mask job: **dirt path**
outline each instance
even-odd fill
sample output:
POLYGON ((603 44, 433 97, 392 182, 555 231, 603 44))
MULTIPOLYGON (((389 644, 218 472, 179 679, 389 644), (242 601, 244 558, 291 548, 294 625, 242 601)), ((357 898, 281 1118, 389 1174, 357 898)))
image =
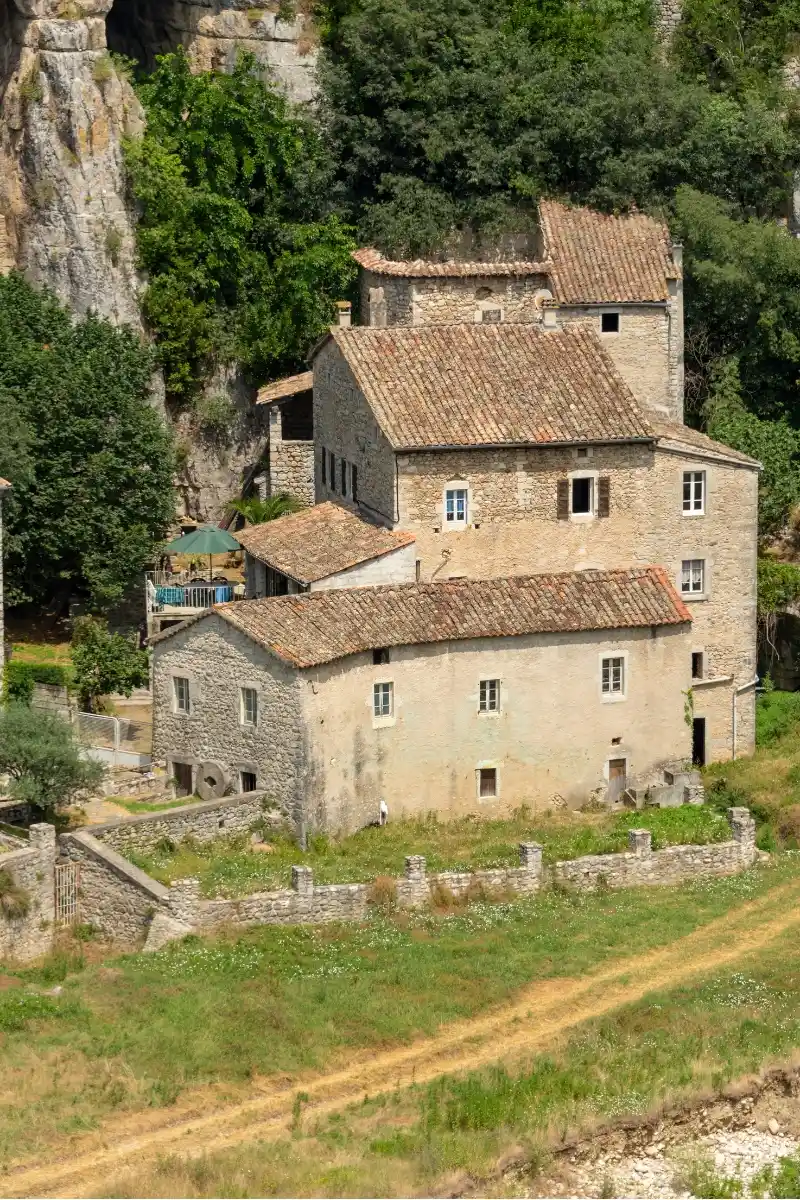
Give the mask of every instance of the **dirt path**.
POLYGON ((345 1069, 276 1083, 269 1080, 244 1102, 226 1104, 208 1088, 194 1107, 135 1114, 108 1123, 101 1132, 102 1144, 66 1146, 62 1161, 13 1169, 0 1179, 0 1196, 82 1196, 99 1193, 118 1172, 171 1153, 193 1156, 217 1151, 246 1142, 275 1138, 286 1133, 301 1092, 303 1118, 317 1119, 373 1095, 504 1060, 517 1062, 548 1047, 577 1024, 636 1001, 650 991, 678 986, 695 976, 714 972, 763 947, 800 921, 800 884, 794 883, 748 903, 667 946, 636 957, 621 958, 580 978, 546 980, 527 988, 510 1004, 475 1018, 446 1026, 439 1034, 387 1052, 362 1052, 345 1069))

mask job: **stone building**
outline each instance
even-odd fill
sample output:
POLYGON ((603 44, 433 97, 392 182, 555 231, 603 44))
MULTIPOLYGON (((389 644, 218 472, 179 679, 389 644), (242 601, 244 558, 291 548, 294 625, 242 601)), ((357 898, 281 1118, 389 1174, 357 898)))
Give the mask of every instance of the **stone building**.
POLYGON ((341 505, 325 502, 280 519, 243 529, 236 535, 245 550, 246 599, 322 590, 415 582, 416 556, 414 535, 368 522, 341 505))
POLYGON ((268 412, 269 422, 266 470, 261 478, 260 487, 264 497, 286 492, 305 504, 314 504, 314 478, 313 373, 309 371, 267 385, 259 390, 256 403, 268 412))
POLYGON ((296 826, 348 832, 378 819, 382 801, 393 817, 435 810, 444 815, 503 812, 521 804, 583 803, 593 794, 615 798, 628 783, 643 787, 690 754, 691 736, 684 717, 685 695, 691 683, 692 615, 662 568, 647 568, 331 590, 223 605, 154 639, 154 751, 190 789, 206 771, 223 772, 235 790, 263 789, 296 826))

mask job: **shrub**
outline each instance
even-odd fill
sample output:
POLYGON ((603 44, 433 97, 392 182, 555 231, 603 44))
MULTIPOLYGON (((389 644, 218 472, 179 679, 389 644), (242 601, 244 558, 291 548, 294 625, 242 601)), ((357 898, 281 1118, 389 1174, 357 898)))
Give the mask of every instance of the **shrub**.
POLYGON ((5 664, 4 679, 4 700, 17 702, 28 705, 32 699, 36 683, 54 686, 69 687, 71 683, 71 675, 67 668, 58 665, 18 662, 13 659, 5 664))
POLYGON ((397 881, 390 876, 380 875, 373 882, 368 893, 368 903, 385 912, 393 911, 397 903, 397 881))
POLYGON ((758 745, 765 746, 772 745, 800 724, 800 692, 788 692, 774 690, 766 692, 758 698, 756 709, 756 741, 758 745))
POLYGON ((115 74, 113 61, 107 52, 95 61, 92 71, 92 76, 95 83, 102 84, 111 80, 115 74))
POLYGON ((0 909, 6 918, 13 920, 26 916, 30 908, 30 899, 27 892, 18 884, 6 869, 0 869, 0 909))
POLYGON ((100 763, 83 758, 72 729, 66 721, 55 713, 28 708, 24 704, 10 703, 0 714, 0 774, 7 774, 10 779, 8 791, 12 799, 32 806, 40 814, 51 814, 70 803, 82 792, 98 785, 104 774, 104 768, 100 763))
POLYGON ((119 692, 129 697, 134 687, 146 687, 149 682, 149 662, 147 652, 138 648, 132 640, 120 634, 110 632, 105 624, 92 617, 83 617, 75 620, 71 648, 76 685, 81 704, 87 711, 93 711, 100 697, 119 692))

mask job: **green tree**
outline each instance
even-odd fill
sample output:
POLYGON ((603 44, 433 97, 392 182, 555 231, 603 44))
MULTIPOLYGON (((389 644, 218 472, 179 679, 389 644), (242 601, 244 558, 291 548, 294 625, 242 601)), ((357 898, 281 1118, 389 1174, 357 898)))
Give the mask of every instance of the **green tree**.
POLYGON ((287 493, 279 493, 265 499, 255 496, 234 500, 228 506, 228 512, 237 513, 244 517, 248 524, 253 525, 265 523, 276 519, 282 516, 299 511, 303 506, 296 498, 287 493))
POLYGON ((155 543, 162 539, 174 514, 172 437, 148 400, 153 358, 132 332, 91 316, 76 322, 51 293, 37 291, 14 273, 0 278, 0 468, 13 485, 7 512, 6 573, 7 603, 50 602, 77 592, 99 608, 117 601, 151 557, 155 543))
POLYGON ((146 651, 138 649, 134 641, 118 633, 111 633, 106 624, 92 617, 83 617, 75 620, 71 645, 71 656, 74 673, 74 684, 84 711, 96 711, 98 699, 115 692, 130 696, 134 688, 149 685, 149 659, 146 651))
POLYGON ((179 400, 190 395, 215 363, 236 359, 257 382, 299 366, 310 345, 333 320, 335 301, 346 295, 355 276, 350 233, 328 206, 329 180, 319 137, 309 119, 293 109, 278 91, 260 78, 253 56, 242 55, 233 73, 192 73, 183 51, 161 58, 157 70, 138 87, 149 120, 143 139, 127 144, 126 156, 133 192, 141 211, 138 232, 138 258, 149 279, 143 310, 155 335, 170 397, 179 400))
POLYGON ((97 787, 105 773, 102 764, 83 758, 70 725, 57 714, 13 703, 0 711, 0 772, 9 776, 8 790, 12 799, 31 805, 39 816, 51 817, 60 809, 71 803, 84 791, 97 787))

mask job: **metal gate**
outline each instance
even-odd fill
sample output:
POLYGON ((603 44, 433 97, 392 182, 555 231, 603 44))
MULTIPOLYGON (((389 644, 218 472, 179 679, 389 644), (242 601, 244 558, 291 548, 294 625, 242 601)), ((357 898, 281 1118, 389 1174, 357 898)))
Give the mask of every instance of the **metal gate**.
POLYGON ((55 865, 55 890, 54 894, 55 910, 55 926, 67 926, 75 924, 79 921, 79 904, 80 864, 75 861, 55 865))

